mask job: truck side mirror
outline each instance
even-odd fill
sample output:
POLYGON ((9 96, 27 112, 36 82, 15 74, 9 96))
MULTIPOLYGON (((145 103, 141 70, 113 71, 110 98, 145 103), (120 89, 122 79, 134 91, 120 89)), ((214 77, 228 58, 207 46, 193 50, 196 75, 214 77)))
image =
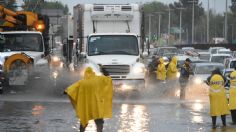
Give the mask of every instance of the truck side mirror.
POLYGON ((147 57, 148 56, 148 52, 144 51, 141 56, 143 57, 147 57))

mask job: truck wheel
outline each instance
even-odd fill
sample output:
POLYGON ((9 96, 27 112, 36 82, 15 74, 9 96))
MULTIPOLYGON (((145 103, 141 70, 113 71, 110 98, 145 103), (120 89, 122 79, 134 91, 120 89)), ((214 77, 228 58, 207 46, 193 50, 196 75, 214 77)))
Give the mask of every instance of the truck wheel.
POLYGON ((0 89, 0 94, 3 94, 3 89, 0 89))

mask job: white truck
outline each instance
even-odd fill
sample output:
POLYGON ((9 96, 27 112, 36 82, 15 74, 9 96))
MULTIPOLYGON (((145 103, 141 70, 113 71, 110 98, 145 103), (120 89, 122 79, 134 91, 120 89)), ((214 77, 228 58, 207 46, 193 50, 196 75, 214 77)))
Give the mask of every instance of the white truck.
POLYGON ((143 27, 142 22, 143 15, 142 14, 142 8, 137 4, 126 4, 122 5, 112 4, 80 4, 74 7, 74 37, 75 41, 79 38, 80 40, 78 46, 80 51, 86 58, 86 64, 93 68, 97 74, 101 74, 99 66, 100 64, 107 71, 113 80, 113 83, 116 88, 123 91, 126 90, 140 90, 145 87, 145 66, 142 62, 142 55, 146 55, 146 53, 141 53, 141 47, 143 47, 143 40, 144 36, 142 31, 143 27))
POLYGON ((45 57, 45 52, 46 52, 44 40, 41 32, 35 31, 3 31, 5 32, 0 32, 0 93, 4 92, 3 91, 3 87, 7 86, 18 85, 25 85, 27 82, 31 73, 39 72, 44 68, 48 66, 48 61, 45 57))

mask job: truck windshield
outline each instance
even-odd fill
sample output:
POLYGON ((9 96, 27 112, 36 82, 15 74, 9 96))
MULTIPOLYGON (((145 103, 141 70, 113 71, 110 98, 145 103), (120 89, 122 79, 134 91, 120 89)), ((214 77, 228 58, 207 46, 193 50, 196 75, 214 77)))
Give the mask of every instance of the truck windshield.
POLYGON ((122 35, 101 35, 99 36, 92 36, 89 38, 88 45, 88 55, 91 56, 96 55, 113 54, 132 55, 139 55, 138 41, 136 37, 131 35, 127 36, 127 35, 120 36, 122 35))
POLYGON ((43 52, 43 47, 42 36, 39 34, 0 34, 0 52, 20 51, 32 51, 43 52))

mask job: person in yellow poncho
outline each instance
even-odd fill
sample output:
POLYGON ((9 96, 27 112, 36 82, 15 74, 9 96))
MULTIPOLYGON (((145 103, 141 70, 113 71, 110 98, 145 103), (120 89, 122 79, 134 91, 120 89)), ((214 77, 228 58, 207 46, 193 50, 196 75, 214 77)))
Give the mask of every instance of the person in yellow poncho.
POLYGON ((167 79, 170 80, 176 80, 177 78, 178 69, 177 68, 177 58, 176 57, 172 57, 171 61, 168 66, 167 71, 167 79))
POLYGON ((112 100, 113 92, 112 81, 110 77, 106 76, 96 76, 92 69, 93 68, 88 67, 85 71, 84 75, 84 79, 80 80, 68 87, 65 91, 69 97, 74 108, 76 113, 76 115, 80 120, 81 123, 80 128, 80 132, 84 132, 88 123, 89 120, 95 120, 95 123, 97 127, 97 132, 102 132, 104 120, 102 119, 107 118, 111 118, 112 116, 112 100))
POLYGON ((236 124, 236 66, 235 69, 230 75, 230 83, 229 98, 229 108, 231 112, 231 115, 233 124, 236 124))
POLYGON ((158 81, 165 81, 166 77, 166 70, 164 62, 164 59, 162 58, 159 59, 159 65, 158 63, 156 75, 158 81))
POLYGON ((223 77, 219 74, 213 74, 210 79, 209 84, 210 88, 209 92, 210 106, 210 114, 212 118, 213 129, 214 128, 216 128, 216 122, 217 116, 221 116, 223 126, 226 126, 226 115, 230 114, 229 113, 229 110, 226 96, 226 92, 224 86, 225 82, 223 77))

